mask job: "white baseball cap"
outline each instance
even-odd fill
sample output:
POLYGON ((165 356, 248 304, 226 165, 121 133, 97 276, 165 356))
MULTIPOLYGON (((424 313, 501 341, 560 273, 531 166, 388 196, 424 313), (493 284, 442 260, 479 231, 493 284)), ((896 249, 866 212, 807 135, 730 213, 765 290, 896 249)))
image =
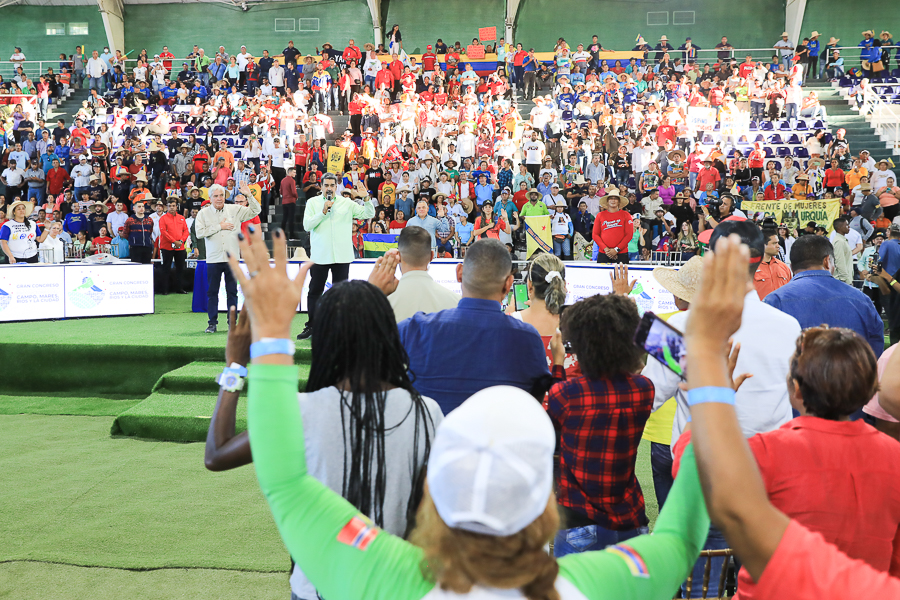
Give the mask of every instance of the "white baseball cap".
POLYGON ((429 491, 439 516, 449 527, 494 536, 508 536, 519 532, 539 517, 546 509, 553 488, 553 456, 556 442, 554 429, 550 419, 538 401, 523 390, 509 386, 494 386, 476 393, 444 418, 437 431, 431 451, 427 476, 429 491))

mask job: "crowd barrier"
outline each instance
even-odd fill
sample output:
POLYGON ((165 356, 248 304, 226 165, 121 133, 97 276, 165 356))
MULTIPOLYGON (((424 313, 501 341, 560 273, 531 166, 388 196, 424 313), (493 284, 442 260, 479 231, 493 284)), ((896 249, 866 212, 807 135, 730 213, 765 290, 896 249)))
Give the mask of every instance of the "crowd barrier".
POLYGON ((153 266, 134 263, 95 265, 72 263, 55 265, 35 264, 8 265, 0 266, 0 322, 46 320, 69 318, 153 314, 155 310, 154 297, 153 266))
MULTIPOLYGON (((565 304, 572 304, 586 297, 598 294, 607 294, 612 291, 610 275, 613 271, 613 265, 603 265, 594 263, 573 261, 566 263, 565 277, 568 294, 565 304)), ((631 266, 629 270, 629 279, 637 282, 631 294, 641 312, 650 311, 661 313, 676 311, 673 296, 658 283, 652 275, 653 266, 631 266)), ((441 259, 431 262, 428 272, 437 283, 461 296, 461 287, 456 277, 456 268, 461 260, 441 259)), ((205 261, 197 261, 192 308, 194 312, 206 312, 207 280, 205 261)), ((349 279, 367 279, 375 264, 375 260, 362 259, 351 262, 349 270, 349 279)), ((224 282, 220 285, 218 304, 219 312, 228 310, 224 282)), ((309 282, 307 278, 298 312, 306 312, 309 282)), ((288 262, 288 273, 293 278, 299 271, 300 263, 288 262)), ((238 285, 238 309, 243 305, 243 295, 238 285)), ((325 290, 331 287, 330 274, 325 290)), ((247 273, 247 267, 241 262, 242 269, 247 273)), ((397 278, 401 276, 398 267, 397 278)))

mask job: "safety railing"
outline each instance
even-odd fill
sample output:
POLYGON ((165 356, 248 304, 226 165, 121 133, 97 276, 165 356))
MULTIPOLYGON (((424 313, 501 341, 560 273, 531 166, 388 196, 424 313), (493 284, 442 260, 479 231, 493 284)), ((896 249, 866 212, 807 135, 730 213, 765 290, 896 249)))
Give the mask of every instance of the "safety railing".
POLYGON ((888 143, 892 149, 900 149, 900 105, 885 102, 875 88, 869 87, 864 92, 864 101, 859 111, 873 127, 878 135, 888 143))

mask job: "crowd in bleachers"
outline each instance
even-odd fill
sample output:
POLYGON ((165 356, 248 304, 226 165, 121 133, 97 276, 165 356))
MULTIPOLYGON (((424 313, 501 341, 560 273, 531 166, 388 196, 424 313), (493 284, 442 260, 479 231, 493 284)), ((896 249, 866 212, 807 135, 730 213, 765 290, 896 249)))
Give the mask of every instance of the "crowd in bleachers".
MULTIPOLYGON (((706 63, 689 38, 676 50, 664 35, 654 47, 640 36, 629 58, 612 60, 596 37, 585 45, 558 40, 550 59, 502 40, 483 49, 496 53, 496 64, 467 58, 465 46, 438 41, 417 58, 404 52, 399 27, 386 46, 350 42, 341 50, 328 43, 306 56, 290 42, 280 53, 251 54, 245 46, 232 55, 222 46, 210 53, 196 46, 183 61, 164 48, 152 57, 145 49, 132 61, 107 49, 60 55, 59 73, 39 76, 48 94, 64 97, 68 86, 91 88, 73 123, 45 123, 46 104, 38 104, 38 117, 19 104, 3 119, 3 205, 18 197, 33 202, 32 219, 65 219, 77 201, 84 210, 114 211, 118 200, 129 213, 135 200, 175 197, 184 216, 200 210, 212 183, 226 187, 227 202, 234 202, 244 181, 263 206, 262 220, 270 220, 270 205, 317 195, 330 148, 343 149, 344 190, 361 180, 379 206, 375 219, 358 223, 357 234, 398 232, 416 212, 416 203, 425 199, 428 224, 445 254, 455 254, 479 237, 497 237, 515 250, 525 237, 524 215, 552 214, 555 253, 564 257, 605 259, 603 222, 597 218, 612 194, 633 218, 622 224, 623 243, 615 260, 646 258, 652 250, 698 251, 696 236, 750 199, 842 199, 848 208, 865 204, 853 161, 858 156, 868 177, 893 167, 851 150, 840 130, 832 132, 815 92, 803 92, 803 80, 816 74, 820 53, 825 73, 833 66, 835 38, 820 49, 817 33, 795 45, 784 34, 771 61, 737 60, 726 37, 716 47, 715 59, 706 63), (334 135, 334 113, 350 118, 347 130, 334 135), (694 109, 712 109, 704 125, 693 120, 694 109), (290 166, 295 167, 293 183, 284 181, 290 166), (485 201, 494 205, 490 215, 483 214, 485 201), (531 195, 542 201, 526 208, 531 195)), ((888 75, 893 42, 888 31, 876 38, 867 31, 861 50, 869 59, 877 47, 881 60, 861 63, 870 77, 888 75)), ((896 212, 897 180, 882 175, 873 189, 889 222, 896 212)), ((19 74, 1 87, 30 91, 19 49, 12 58, 19 74)), ((294 238, 294 210, 281 225, 294 238)), ((879 215, 866 207, 864 217, 880 228, 879 215)), ((889 78, 882 93, 893 94, 889 78)))

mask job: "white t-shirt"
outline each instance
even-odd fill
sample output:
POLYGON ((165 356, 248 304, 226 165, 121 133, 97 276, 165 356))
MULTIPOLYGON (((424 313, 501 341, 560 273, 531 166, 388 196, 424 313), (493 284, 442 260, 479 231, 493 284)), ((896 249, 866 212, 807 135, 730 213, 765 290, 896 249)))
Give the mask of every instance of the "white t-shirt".
MULTIPOLYGON (((407 525, 406 510, 412 487, 413 448, 416 420, 409 393, 402 389, 393 389, 386 393, 384 416, 385 434, 384 455, 386 468, 385 495, 383 509, 383 529, 392 535, 403 536, 407 525)), ((335 387, 328 387, 315 392, 297 394, 304 425, 306 457, 309 474, 338 494, 342 494, 345 455, 349 464, 350 453, 349 436, 343 435, 341 392, 335 387)), ((291 591, 298 596, 307 600, 317 598, 317 592, 296 564, 290 578, 291 591)), ((426 423, 433 442, 434 432, 444 417, 436 402, 429 398, 422 399, 434 425, 426 423)), ((424 448, 424 432, 420 432, 416 453, 420 463, 424 448)), ((344 407, 343 418, 349 425, 349 408, 344 407)), ((344 393, 345 401, 350 404, 351 395, 344 393)))
POLYGON ((540 164, 544 153, 544 145, 542 142, 533 140, 525 143, 522 147, 522 149, 525 155, 525 159, 526 164, 540 164))
POLYGON ((37 247, 36 238, 38 237, 36 224, 28 219, 21 223, 11 220, 6 221, 0 228, 0 239, 5 239, 14 258, 19 259, 26 259, 34 256, 37 252, 37 247))
POLYGON ((458 136, 457 141, 459 148, 459 155, 464 158, 475 156, 475 147, 476 135, 469 133, 462 133, 458 136))
POLYGON ((551 215, 551 235, 569 235, 569 223, 571 223, 571 219, 568 214, 556 212, 551 215))
POLYGON ((42 262, 56 264, 63 263, 65 259, 64 243, 60 237, 52 238, 54 237, 48 235, 44 242, 40 243, 40 247, 42 250, 47 249, 52 249, 52 254, 42 256, 42 262))

